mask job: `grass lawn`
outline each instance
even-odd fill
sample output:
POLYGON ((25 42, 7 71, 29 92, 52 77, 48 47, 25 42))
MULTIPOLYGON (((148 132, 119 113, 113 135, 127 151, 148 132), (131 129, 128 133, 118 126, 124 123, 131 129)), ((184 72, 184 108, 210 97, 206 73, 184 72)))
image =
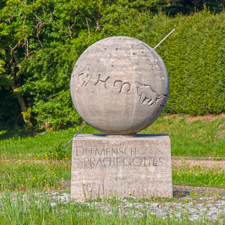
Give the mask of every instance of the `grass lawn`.
POLYGON ((0 163, 0 191, 13 192, 26 192, 31 190, 36 192, 41 191, 57 191, 65 188, 61 180, 69 180, 71 177, 71 165, 70 161, 64 159, 60 161, 45 160, 35 161, 31 160, 23 161, 17 160, 19 161, 5 161, 0 163))
MULTIPOLYGON (((203 117, 203 119, 199 118, 194 120, 186 115, 171 116, 167 115, 162 115, 158 120, 149 127, 139 133, 152 134, 169 134, 171 141, 172 156, 180 156, 193 158, 195 157, 199 158, 204 157, 213 157, 222 159, 225 158, 225 115, 208 119, 203 117)), ((82 127, 75 127, 67 130, 53 131, 48 131, 34 135, 26 131, 17 132, 15 131, 0 131, 0 150, 2 159, 16 158, 23 159, 36 158, 40 159, 57 157, 58 158, 71 158, 71 143, 63 152, 61 149, 73 136, 82 127)), ((100 133, 88 125, 81 133, 100 133)))
POLYGON ((180 115, 170 116, 166 115, 162 116, 154 123, 149 127, 140 133, 159 133, 169 134, 171 140, 171 144, 172 156, 184 156, 192 158, 195 157, 218 157, 225 158, 225 115, 222 115, 215 117, 212 116, 208 118, 206 117, 202 117, 192 118, 186 115, 180 115))
MULTIPOLYGON (((70 191, 70 187, 65 185, 64 180, 70 180, 71 176, 71 143, 64 151, 62 148, 73 136, 82 127, 76 127, 66 130, 54 131, 50 130, 42 133, 33 134, 27 131, 10 131, 4 130, 0 131, 0 193, 0 224, 91 224, 189 224, 188 216, 183 214, 180 218, 170 217, 163 219, 154 215, 148 210, 144 208, 138 212, 140 216, 135 216, 132 210, 132 204, 136 204, 138 200, 131 199, 131 207, 125 211, 121 211, 121 201, 114 199, 108 200, 114 207, 110 213, 102 208, 84 205, 72 202, 65 204, 58 202, 52 205, 48 199, 48 192, 70 191), (43 200, 32 193, 43 193, 43 200)), ((218 160, 225 159, 225 116, 223 115, 217 117, 193 119, 186 115, 173 116, 163 115, 151 126, 139 133, 154 134, 169 134, 171 141, 172 155, 193 158, 198 158, 211 157, 218 160)), ((180 185, 209 187, 220 187, 225 188, 225 171, 219 168, 215 169, 206 168, 198 166, 192 166, 184 163, 179 167, 174 167, 172 171, 174 185, 180 185)), ((81 133, 101 133, 88 126, 87 126, 81 133)), ((177 201, 176 197, 171 199, 156 199, 159 201, 177 201)), ((212 224, 210 221, 205 220, 204 224, 212 224)), ((146 199, 143 201, 152 201, 152 199, 146 199)), ((201 224, 203 222, 196 222, 195 224, 201 224)), ((217 222, 214 224, 221 224, 217 222)))
MULTIPOLYGON (((18 225, 23 224, 33 224, 37 225, 50 224, 64 224, 68 225, 77 224, 83 224, 87 225, 92 224, 100 224, 104 225, 113 224, 127 224, 131 225, 142 224, 150 225, 151 224, 170 225, 177 224, 181 225, 188 224, 212 224, 212 223, 208 218, 204 218, 204 222, 200 221, 190 222, 187 214, 183 213, 178 217, 174 215, 170 216, 156 216, 152 210, 148 206, 148 202, 142 200, 142 207, 140 208, 134 207, 139 203, 132 200, 127 200, 129 207, 124 206, 124 201, 120 199, 103 200, 102 202, 91 202, 88 204, 82 204, 71 201, 65 202, 58 200, 55 195, 54 202, 48 193, 41 194, 34 194, 30 193, 25 195, 15 194, 12 198, 12 195, 6 194, 0 197, 1 212, 0 213, 0 224, 18 225)), ((224 224, 220 221, 224 218, 220 218, 213 223, 213 224, 224 224)), ((183 204, 189 204, 183 200, 178 200, 179 202, 183 201, 183 204)), ((162 199, 155 199, 155 202, 160 202, 162 199)))
MULTIPOLYGON (((32 160, 27 160, 7 161, 1 161, 0 166, 0 192, 26 192, 31 190, 36 191, 49 191, 70 190, 70 187, 66 186, 64 180, 71 180, 71 161, 66 159, 60 160, 32 160)), ((173 185, 177 185, 192 186, 225 188, 225 171, 219 168, 215 169, 197 166, 182 165, 181 167, 174 167, 172 170, 173 185)))
MULTIPOLYGON (((0 187, 1 191, 25 191, 30 189, 43 190, 59 190, 64 188, 60 180, 66 180, 70 179, 71 163, 71 143, 64 151, 62 148, 73 136, 81 127, 77 127, 66 130, 54 131, 48 131, 34 135, 25 131, 19 132, 5 131, 1 131, 0 136, 0 150, 1 154, 0 171, 0 187)), ((192 158, 197 157, 213 157, 217 159, 221 159, 225 158, 225 114, 218 116, 192 118, 186 115, 163 115, 151 126, 141 132, 150 134, 152 133, 169 134, 171 140, 172 156, 184 156, 192 158)), ((173 184, 180 185, 198 186, 225 187, 225 172, 221 169, 214 169, 195 167, 191 167, 186 165, 179 168, 173 168, 173 184)), ((88 133, 101 133, 88 126, 81 132, 88 133)))
POLYGON ((173 168, 172 171, 173 184, 175 185, 188 186, 209 187, 221 188, 225 188, 225 172, 223 169, 217 168, 209 168, 197 166, 194 166, 184 165, 179 168, 173 168))

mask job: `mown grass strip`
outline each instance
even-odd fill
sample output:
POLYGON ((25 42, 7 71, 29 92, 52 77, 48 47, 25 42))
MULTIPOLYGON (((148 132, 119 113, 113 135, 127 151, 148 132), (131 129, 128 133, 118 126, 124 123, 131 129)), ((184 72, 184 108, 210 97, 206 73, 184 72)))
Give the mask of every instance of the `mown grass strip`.
MULTIPOLYGON (((33 159, 56 158, 60 159, 70 157, 71 159, 71 153, 72 143, 63 151, 62 148, 78 131, 81 127, 74 127, 76 128, 71 128, 67 130, 54 131, 50 130, 48 131, 36 134, 29 133, 29 135, 26 131, 19 133, 13 133, 11 130, 7 136, 7 132, 0 135, 0 146, 1 158, 4 159, 16 158, 19 159, 33 159)), ((84 132, 89 133, 100 133, 93 128, 89 126, 85 128, 84 132)))
MULTIPOLYGON (((8 192, 12 192, 19 191, 26 192, 30 190, 37 191, 49 191, 67 189, 69 190, 62 181, 71 179, 71 161, 65 160, 60 160, 56 161, 50 160, 28 161, 23 160, 23 161, 17 160, 19 161, 1 161, 0 166, 0 191, 8 192)), ((225 171, 220 168, 208 168, 197 166, 190 166, 185 164, 180 167, 174 167, 172 171, 174 185, 208 187, 225 188, 225 171)))
POLYGON ((159 118, 156 122, 140 133, 162 133, 169 134, 171 141, 171 148, 173 157, 174 156, 199 157, 216 157, 220 156, 221 158, 225 158, 225 117, 222 115, 219 117, 212 120, 204 119, 196 119, 190 120, 188 115, 174 115, 173 117, 166 115, 159 118))
POLYGON ((225 188, 225 172, 223 169, 217 168, 206 168, 198 166, 194 166, 184 165, 180 168, 173 168, 172 170, 173 180, 173 184, 178 185, 191 186, 206 187, 225 188))
POLYGON ((22 161, 11 162, 9 161, 0 163, 0 191, 10 192, 15 191, 20 191, 25 192, 30 190, 37 191, 45 191, 65 189, 64 184, 59 181, 66 179, 70 179, 71 176, 70 163, 65 160, 63 161, 55 161, 45 160, 47 161, 42 160, 41 162, 33 161, 26 162, 22 161))
MULTIPOLYGON (((172 117, 168 115, 162 115, 158 120, 149 127, 141 132, 139 133, 152 134, 169 134, 171 141, 172 156, 197 157, 216 157, 221 159, 225 158, 225 116, 222 115, 212 120, 203 119, 191 120, 190 121, 188 115, 177 115, 172 117)), ((2 159, 7 159, 12 158, 23 159, 36 158, 34 159, 55 158, 60 159, 67 158, 71 158, 71 153, 72 143, 63 151, 62 148, 73 136, 81 127, 75 127, 67 130, 53 131, 48 131, 31 136, 26 137, 21 133, 9 133, 7 137, 7 132, 0 134, 0 150, 2 159)), ((100 133, 88 125, 82 132, 85 133, 100 133)))

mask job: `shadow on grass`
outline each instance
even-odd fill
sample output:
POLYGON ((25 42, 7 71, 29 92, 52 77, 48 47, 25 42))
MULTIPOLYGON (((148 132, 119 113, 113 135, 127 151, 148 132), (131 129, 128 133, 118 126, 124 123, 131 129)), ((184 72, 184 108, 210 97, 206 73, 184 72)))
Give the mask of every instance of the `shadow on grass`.
POLYGON ((26 137, 31 136, 31 137, 35 136, 35 133, 37 133, 41 132, 42 131, 35 130, 35 132, 34 131, 33 129, 31 130, 24 127, 18 127, 5 129, 1 127, 0 128, 0 140, 10 139, 14 139, 16 140, 26 137))
MULTIPOLYGON (((8 128, 10 127, 1 126, 0 124, 0 140, 12 139, 17 140, 27 137, 35 137, 36 134, 42 133, 47 131, 49 131, 43 128, 41 130, 40 128, 34 127, 29 128, 24 126, 12 127, 8 128)), ((81 132, 83 133, 96 134, 102 134, 101 132, 96 130, 92 127, 88 125, 89 126, 85 127, 84 131, 81 132)), ((80 130, 84 124, 83 123, 80 125, 76 125, 73 127, 70 128, 76 128, 77 131, 75 131, 75 133, 78 132, 78 130, 80 130)), ((57 131, 61 131, 66 130, 68 129, 60 129, 57 131)), ((52 130, 51 128, 50 130, 52 130)))

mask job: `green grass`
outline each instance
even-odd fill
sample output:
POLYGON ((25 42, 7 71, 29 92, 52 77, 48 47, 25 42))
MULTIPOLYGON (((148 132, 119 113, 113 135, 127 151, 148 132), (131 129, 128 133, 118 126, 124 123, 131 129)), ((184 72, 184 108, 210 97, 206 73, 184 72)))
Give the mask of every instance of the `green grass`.
POLYGON ((193 121, 188 121, 188 115, 183 115, 171 117, 167 115, 162 116, 154 123, 149 127, 140 133, 160 133, 169 134, 171 141, 171 148, 173 156, 200 157, 218 157, 218 154, 221 158, 225 158, 225 117, 217 118, 210 121, 206 119, 202 120, 198 119, 193 121))
MULTIPOLYGON (((56 191, 60 190, 65 189, 69 190, 71 188, 65 185, 64 180, 71 180, 71 161, 66 159, 54 161, 55 160, 31 160, 5 161, 0 162, 0 192, 26 192, 31 190, 36 192, 41 191, 56 191)), ((210 187, 225 188, 225 171, 222 169, 214 169, 197 166, 182 165, 181 167, 177 167, 173 168, 172 173, 173 184, 176 185, 193 186, 210 187)))
POLYGON ((70 179, 71 175, 71 168, 70 170, 71 165, 69 161, 64 160, 60 161, 44 160, 40 161, 32 161, 9 161, 0 163, 0 191, 13 192, 26 192, 30 190, 37 192, 40 191, 48 191, 65 189, 65 187, 61 181, 70 179))
MULTIPOLYGON (((62 152, 62 147, 78 132, 81 127, 69 128, 71 129, 65 130, 55 131, 51 130, 40 133, 34 134, 30 133, 26 130, 22 132, 4 131, 0 132, 0 150, 2 159, 15 158, 26 159, 31 157, 36 158, 43 159, 48 157, 50 158, 54 158, 53 156, 59 155, 63 158, 71 157, 71 153, 72 143, 62 152), (52 157, 52 153, 54 154, 52 157)), ((85 133, 101 133, 89 126, 85 128, 85 133)))
MULTIPOLYGON (((0 218, 0 224, 8 224, 12 225, 23 224, 68 224, 120 224, 130 224, 128 225, 137 224, 160 224, 164 225, 179 224, 181 225, 186 224, 190 224, 187 214, 182 213, 181 217, 176 218, 175 216, 163 218, 159 216, 155 216, 149 208, 144 203, 142 209, 134 210, 134 206, 133 204, 129 207, 124 208, 120 200, 114 201, 114 203, 110 205, 110 210, 106 201, 101 202, 103 207, 94 204, 86 205, 77 203, 70 201, 66 203, 55 198, 54 203, 56 204, 51 204, 53 201, 49 195, 44 193, 40 195, 30 193, 25 195, 15 194, 14 196, 7 194, 0 196, 0 203, 1 207, 0 218)), ((192 222, 191 224, 211 224, 213 223, 207 219, 203 221, 192 222)), ((218 219, 214 224, 222 224, 218 219)))
MULTIPOLYGON (((50 130, 42 133, 33 133, 26 131, 0 131, 0 150, 1 154, 0 163, 0 190, 3 194, 0 197, 0 224, 91 224, 191 224, 186 214, 180 218, 170 217, 163 219, 154 215, 149 211, 144 209, 139 212, 142 216, 134 216, 132 207, 124 211, 119 210, 122 201, 114 198, 107 200, 107 203, 115 206, 113 211, 109 213, 102 208, 84 205, 72 202, 64 203, 56 202, 56 205, 51 205, 47 194, 43 195, 44 200, 40 201, 38 196, 30 193, 45 192, 50 192, 64 190, 70 191, 70 187, 66 186, 62 181, 71 179, 71 143, 64 151, 62 148, 73 136, 82 127, 77 127, 66 130, 54 131, 50 130), (14 195, 14 203, 12 200, 12 195, 14 195)), ((222 116, 213 120, 199 120, 189 121, 187 116, 182 115, 178 117, 172 117, 164 114, 152 125, 140 133, 158 134, 169 134, 171 140, 172 152, 172 156, 195 157, 214 157, 217 159, 221 159, 225 158, 225 118, 222 116)), ((182 166, 173 168, 173 184, 189 186, 216 187, 225 187, 225 172, 221 169, 202 168, 198 166, 190 166, 183 163, 182 166)), ((169 201, 181 201, 177 198, 165 199, 156 198, 146 199, 132 199, 128 199, 132 205, 136 202, 169 201)), ((101 133, 88 126, 87 126, 82 133, 101 133)), ((204 220, 204 224, 211 224, 211 221, 204 220)), ((192 224, 203 224, 203 222, 196 222, 192 224)), ((218 220, 215 224, 219 224, 218 220)))
POLYGON ((173 184, 180 185, 188 186, 209 187, 221 188, 225 188, 225 172, 223 169, 217 168, 206 168, 198 166, 194 166, 184 165, 180 168, 173 168, 172 170, 173 184))
MULTIPOLYGON (((183 115, 171 117, 167 115, 163 115, 154 123, 149 127, 141 132, 139 133, 154 134, 169 134, 171 140, 172 156, 197 157, 216 157, 225 158, 225 117, 221 117, 210 121, 208 120, 201 120, 187 121, 188 116, 183 115)), ((0 150, 2 159, 15 158, 20 158, 27 159, 29 154, 33 157, 41 159, 48 157, 66 158, 71 156, 71 143, 63 152, 61 149, 73 136, 82 127, 75 127, 67 130, 53 131, 47 131, 42 133, 34 134, 25 131, 21 132, 5 131, 0 131, 0 150)), ((81 133, 101 133, 88 126, 81 133)))
MULTIPOLYGON (((57 190, 63 188, 62 183, 58 181, 65 179, 70 179, 71 163, 71 143, 64 151, 62 148, 73 136, 81 127, 77 127, 66 130, 54 131, 48 131, 31 136, 31 133, 26 132, 22 132, 1 131, 0 140, 0 150, 1 154, 0 171, 0 187, 1 191, 26 191, 31 189, 40 190, 57 190)), ((225 158, 225 138, 224 134, 225 128, 225 117, 222 116, 213 120, 199 120, 189 121, 188 116, 182 115, 173 117, 166 115, 159 118, 154 124, 140 133, 168 133, 171 139, 172 151, 172 156, 201 157, 214 157, 217 159, 225 158)), ((225 183, 224 179, 225 175, 223 170, 208 169, 192 168, 182 166, 180 169, 174 168, 173 173, 173 184, 181 185, 198 186, 225 187, 225 183)), ((88 126, 81 132, 88 133, 101 133, 88 126)))

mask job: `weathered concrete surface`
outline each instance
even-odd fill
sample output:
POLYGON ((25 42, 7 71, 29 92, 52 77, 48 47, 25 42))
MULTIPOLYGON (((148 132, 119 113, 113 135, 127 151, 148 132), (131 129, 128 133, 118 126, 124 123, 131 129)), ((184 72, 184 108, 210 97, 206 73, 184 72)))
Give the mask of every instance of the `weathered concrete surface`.
POLYGON ((144 129, 153 123, 161 114, 167 102, 169 94, 169 79, 167 70, 162 60, 156 51, 143 42, 133 38, 119 36, 107 38, 97 42, 88 48, 80 57, 77 61, 72 73, 71 80, 71 94, 73 102, 77 111, 86 122, 93 127, 107 134, 133 134, 144 129))
POLYGON ((155 196, 166 197, 173 197, 172 186, 171 153, 170 140, 168 135, 146 135, 128 136, 124 137, 121 135, 106 136, 102 135, 87 135, 78 135, 73 141, 72 164, 71 193, 72 198, 80 201, 85 199, 85 197, 94 199, 98 197, 105 198, 114 196, 123 197, 134 197, 138 198, 155 196))

